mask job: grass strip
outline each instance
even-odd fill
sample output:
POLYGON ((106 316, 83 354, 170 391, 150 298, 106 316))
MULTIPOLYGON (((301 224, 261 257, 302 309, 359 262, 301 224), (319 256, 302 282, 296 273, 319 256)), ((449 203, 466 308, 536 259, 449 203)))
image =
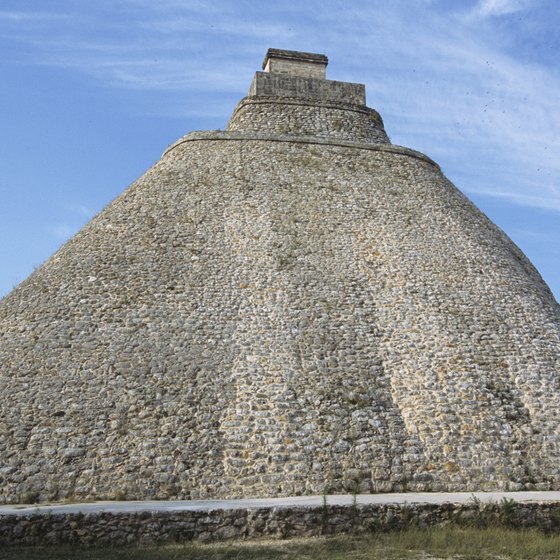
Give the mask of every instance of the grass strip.
POLYGON ((507 560, 560 559, 560 535, 548 535, 536 530, 517 530, 497 527, 481 529, 471 528, 437 527, 428 529, 412 528, 401 531, 386 532, 355 536, 281 540, 260 540, 205 544, 191 543, 179 544, 89 548, 74 546, 12 547, 0 549, 0 560, 66 560, 79 558, 85 560, 293 560, 355 560, 440 559, 469 560, 494 559, 507 560))

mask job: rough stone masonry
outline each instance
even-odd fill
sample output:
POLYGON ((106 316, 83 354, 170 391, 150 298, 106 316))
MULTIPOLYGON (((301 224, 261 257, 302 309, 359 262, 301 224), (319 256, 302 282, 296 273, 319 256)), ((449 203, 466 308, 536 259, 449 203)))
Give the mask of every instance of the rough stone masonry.
POLYGON ((436 163, 418 152, 390 144, 378 112, 365 106, 365 86, 325 79, 326 56, 270 49, 246 96, 236 108, 226 131, 192 132, 170 147, 156 164, 0 302, 0 503, 74 499, 179 499, 256 497, 355 492, 560 489, 560 307, 536 270, 516 246, 444 177, 436 163))

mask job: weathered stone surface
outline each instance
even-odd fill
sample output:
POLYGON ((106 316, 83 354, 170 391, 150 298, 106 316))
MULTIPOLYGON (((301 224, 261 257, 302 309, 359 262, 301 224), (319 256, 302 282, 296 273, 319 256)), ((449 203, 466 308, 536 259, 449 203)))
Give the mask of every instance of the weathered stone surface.
POLYGON ((233 118, 228 132, 188 135, 0 303, 0 502, 77 498, 205 498, 403 490, 560 489, 559 433, 560 309, 543 280, 517 247, 450 183, 428 157, 388 144, 380 117, 355 105, 297 104, 250 96, 233 118), (299 109, 306 125, 297 130, 299 109))
POLYGON ((263 70, 267 73, 278 74, 286 74, 311 78, 315 78, 326 79, 326 67, 328 63, 327 55, 270 48, 268 50, 262 65, 263 70))
POLYGON ((264 132, 268 134, 308 136, 377 144, 389 144, 389 140, 384 130, 382 119, 377 112, 366 107, 316 102, 277 98, 255 98, 247 97, 239 103, 228 125, 228 131, 264 132))
POLYGON ((335 102, 365 106, 365 85, 327 80, 316 78, 306 78, 297 75, 281 74, 273 74, 265 72, 257 72, 250 87, 249 96, 254 97, 276 97, 310 99, 326 102, 335 102))

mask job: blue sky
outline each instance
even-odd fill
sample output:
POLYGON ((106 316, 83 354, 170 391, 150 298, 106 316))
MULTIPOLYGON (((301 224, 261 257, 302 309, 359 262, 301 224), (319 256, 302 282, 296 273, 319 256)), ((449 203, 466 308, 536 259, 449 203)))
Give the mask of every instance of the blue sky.
POLYGON ((392 142, 419 150, 438 161, 446 175, 524 250, 560 300, 560 65, 560 3, 556 0, 351 0, 262 1, 232 0, 2 0, 0 7, 0 197, 0 296, 5 295, 159 158, 166 147, 188 131, 224 128, 238 100, 245 95, 268 47, 324 53, 329 56, 328 78, 365 83, 368 105, 380 111, 392 142))

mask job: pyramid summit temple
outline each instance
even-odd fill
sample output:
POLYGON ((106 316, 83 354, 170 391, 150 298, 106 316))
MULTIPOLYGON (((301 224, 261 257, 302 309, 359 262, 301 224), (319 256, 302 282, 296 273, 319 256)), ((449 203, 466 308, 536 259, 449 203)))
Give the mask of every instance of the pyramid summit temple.
POLYGON ((270 48, 247 93, 236 108, 225 131, 191 132, 168 148, 160 160, 0 302, 0 503, 77 499, 195 499, 405 491, 560 490, 560 307, 541 277, 521 251, 444 176, 436 163, 419 152, 391 144, 379 113, 366 106, 364 85, 326 79, 327 56, 270 48))

